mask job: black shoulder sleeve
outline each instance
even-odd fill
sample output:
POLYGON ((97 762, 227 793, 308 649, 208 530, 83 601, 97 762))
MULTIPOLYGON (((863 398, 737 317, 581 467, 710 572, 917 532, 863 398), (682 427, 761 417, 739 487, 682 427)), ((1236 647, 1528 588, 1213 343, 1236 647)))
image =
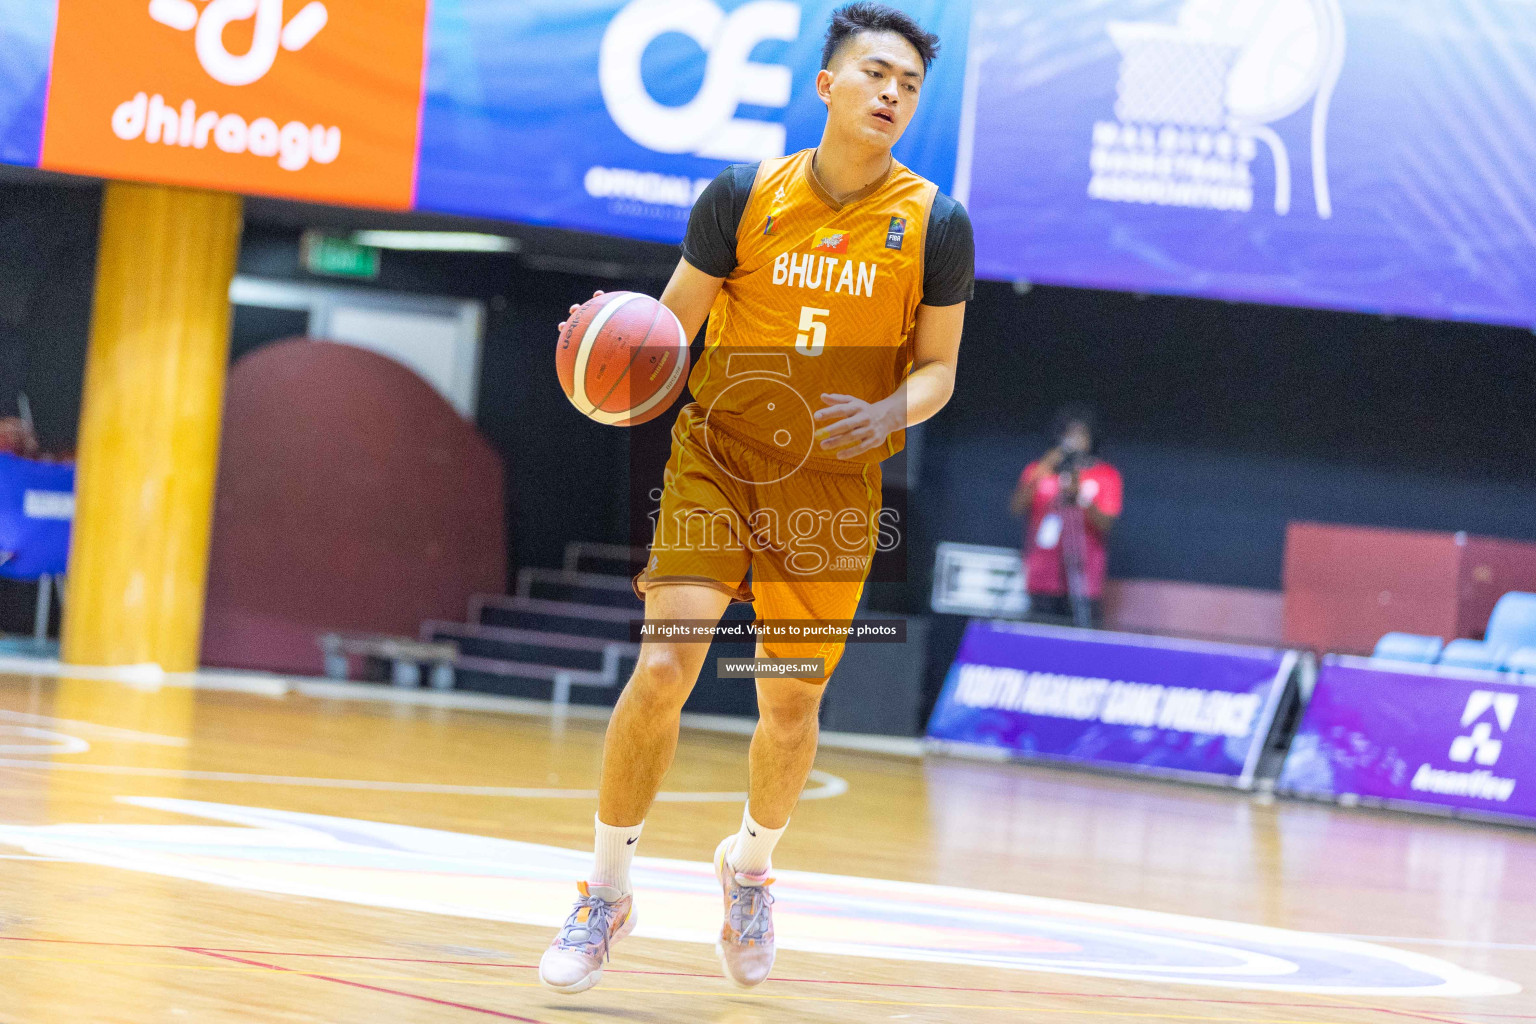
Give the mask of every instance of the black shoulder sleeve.
POLYGON ((684 258, 694 267, 708 275, 722 278, 727 276, 736 268, 736 239, 738 226, 746 208, 759 164, 734 164, 720 173, 703 191, 693 206, 682 248, 684 258))
POLYGON ((940 192, 935 198, 930 214, 925 246, 925 271, 923 305, 946 306, 971 300, 974 295, 974 245, 972 224, 963 205, 940 192))

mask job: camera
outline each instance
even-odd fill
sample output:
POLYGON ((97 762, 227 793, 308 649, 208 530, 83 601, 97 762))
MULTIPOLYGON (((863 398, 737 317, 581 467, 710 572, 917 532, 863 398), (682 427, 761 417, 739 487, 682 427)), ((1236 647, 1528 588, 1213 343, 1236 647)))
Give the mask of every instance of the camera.
POLYGON ((1063 449, 1061 457, 1057 467, 1057 473, 1064 475, 1077 475, 1087 468, 1089 463, 1089 457, 1087 453, 1069 449, 1063 449))

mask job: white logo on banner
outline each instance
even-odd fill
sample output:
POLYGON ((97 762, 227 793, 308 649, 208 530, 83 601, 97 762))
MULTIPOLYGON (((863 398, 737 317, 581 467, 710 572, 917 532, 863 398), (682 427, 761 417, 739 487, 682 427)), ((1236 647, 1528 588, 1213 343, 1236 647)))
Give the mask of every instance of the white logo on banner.
MULTIPOLYGON (((1492 709, 1500 733, 1508 733, 1520 700, 1518 694, 1478 690, 1471 693, 1461 717, 1461 728, 1472 726, 1470 734, 1457 736, 1451 743, 1448 756, 1451 761, 1461 764, 1473 762, 1486 768, 1496 765, 1503 751, 1504 740, 1494 738, 1494 722, 1478 721, 1492 709)), ((1491 771, 1480 769, 1465 772, 1436 769, 1425 762, 1416 772, 1411 783, 1412 790, 1448 796, 1458 796, 1507 803, 1514 795, 1517 779, 1495 776, 1491 771)))
POLYGON ((1263 143, 1274 163, 1276 214, 1288 214, 1291 204, 1291 158, 1284 141, 1269 125, 1312 103, 1311 168, 1317 216, 1332 217, 1326 150, 1327 111, 1344 59, 1345 26, 1338 0, 1185 0, 1176 23, 1110 22, 1108 32, 1121 54, 1115 120, 1094 125, 1089 194, 1091 198, 1166 206, 1249 211, 1255 200, 1250 166, 1263 143))
POLYGON ((735 116, 740 104, 781 109, 789 104, 792 74, 787 66, 758 63, 749 58, 756 45, 769 40, 791 42, 798 38, 801 14, 798 4, 782 0, 752 0, 726 15, 713 0, 632 0, 611 21, 601 43, 598 83, 613 122, 631 139, 654 152, 681 153, 743 163, 783 156, 786 138, 784 125, 735 116), (677 107, 659 104, 644 86, 641 58, 652 41, 667 33, 680 33, 694 40, 708 55, 703 84, 692 101, 677 107))
POLYGON ((69 521, 73 519, 75 508, 75 495, 71 492, 64 492, 33 490, 24 491, 23 505, 23 517, 39 520, 69 521))
POLYGON ((1510 729, 1519 699, 1517 694, 1474 691, 1470 696, 1461 719, 1462 728, 1476 722, 1470 735, 1457 736, 1450 747, 1449 758, 1457 763, 1466 763, 1474 759, 1478 765, 1488 766, 1496 764, 1502 752, 1504 741, 1492 738, 1494 723, 1476 721, 1492 709, 1502 734, 1510 729))
MULTIPOLYGON (((276 118, 202 109, 196 97, 168 101, 163 95, 145 90, 117 105, 109 121, 114 135, 124 142, 142 139, 145 143, 205 150, 211 146, 223 152, 274 159, 282 170, 296 172, 313 163, 330 165, 340 153, 341 128, 292 120, 280 125, 276 118)), ((280 47, 291 52, 305 48, 328 23, 328 9, 318 0, 307 3, 285 24, 283 20, 283 0, 212 0, 200 11, 191 0, 151 0, 147 11, 153 20, 179 32, 195 31, 194 45, 200 64, 211 78, 228 86, 244 86, 258 81, 272 70, 280 47), (231 54, 223 42, 224 31, 231 23, 254 19, 251 47, 242 55, 231 54)))
POLYGON ((960 666, 953 697, 954 704, 970 708, 1008 710, 1035 716, 1099 722, 1105 724, 1244 738, 1252 735, 1262 708, 1263 694, 1238 693, 1068 675, 965 662, 960 666))
POLYGON ((226 85, 241 86, 258 81, 273 68, 279 48, 296 52, 307 45, 327 24, 328 12, 323 3, 313 0, 297 12, 285 25, 283 21, 283 0, 211 0, 200 13, 191 0, 150 0, 149 13, 155 21, 181 31, 195 30, 195 49, 201 65, 212 78, 226 85), (228 24, 255 18, 251 47, 244 55, 232 55, 223 43, 223 34, 228 24))

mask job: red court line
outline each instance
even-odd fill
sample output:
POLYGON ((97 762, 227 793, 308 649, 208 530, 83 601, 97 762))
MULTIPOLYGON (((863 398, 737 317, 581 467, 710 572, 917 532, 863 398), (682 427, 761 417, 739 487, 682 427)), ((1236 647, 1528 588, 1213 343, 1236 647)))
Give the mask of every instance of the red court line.
MULTIPOLYGON (((1383 1008, 1381 1012, 1417 1020, 1432 1022, 1436 1024, 1472 1024, 1467 1021, 1434 1015, 1420 1011, 1414 1011, 1383 1008)), ((1348 1006, 1353 1004, 1344 1004, 1348 1006)))
MULTIPOLYGON (((813 978, 775 977, 774 982, 848 987, 869 987, 986 994, 1147 1002, 1162 1002, 1261 1007, 1284 1009, 1339 1009, 1339 1003, 1288 1002, 1276 1000, 1246 1000, 1188 996, 1162 996, 1056 990, 1044 990, 813 978)), ((236 954, 311 959, 339 959, 378 962, 534 970, 537 965, 486 961, 395 957, 353 954, 240 949, 217 947, 193 947, 171 944, 136 943, 11 936, 0 936, 1 941, 82 945, 121 948, 192 950, 209 955, 236 954)), ((1427 1012, 1368 1005, 1345 1004, 1351 1008, 1393 1016, 1402 1016, 1445 1024, 1466 1024, 1470 1022, 1435 1016, 1427 1012)), ((715 979, 718 973, 632 970, 608 967, 604 974, 644 976, 715 979)), ((1469 1016, 1507 1020, 1536 1020, 1534 1014, 1502 1014, 1471 1012, 1469 1016)), ((303 973, 275 965, 259 964, 272 969, 303 973)), ((344 979, 326 978, 336 982, 344 979)))
POLYGON ((464 1010, 524 1024, 545 1024, 534 1019, 491 1009, 432 997, 331 976, 300 971, 285 967, 242 958, 195 947, 173 947, 189 953, 193 953, 283 973, 292 973, 302 977, 330 982, 365 990, 398 996, 444 1007, 464 1010))

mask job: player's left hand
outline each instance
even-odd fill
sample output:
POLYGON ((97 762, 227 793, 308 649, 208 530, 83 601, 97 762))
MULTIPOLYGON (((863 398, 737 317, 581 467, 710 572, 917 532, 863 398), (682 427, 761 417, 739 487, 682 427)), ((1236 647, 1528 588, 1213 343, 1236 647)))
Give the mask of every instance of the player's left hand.
POLYGON ((898 412, 882 403, 871 403, 852 396, 827 393, 821 396, 826 405, 812 415, 817 427, 816 434, 821 449, 836 452, 839 459, 847 460, 872 450, 884 444, 889 435, 904 425, 898 412))

